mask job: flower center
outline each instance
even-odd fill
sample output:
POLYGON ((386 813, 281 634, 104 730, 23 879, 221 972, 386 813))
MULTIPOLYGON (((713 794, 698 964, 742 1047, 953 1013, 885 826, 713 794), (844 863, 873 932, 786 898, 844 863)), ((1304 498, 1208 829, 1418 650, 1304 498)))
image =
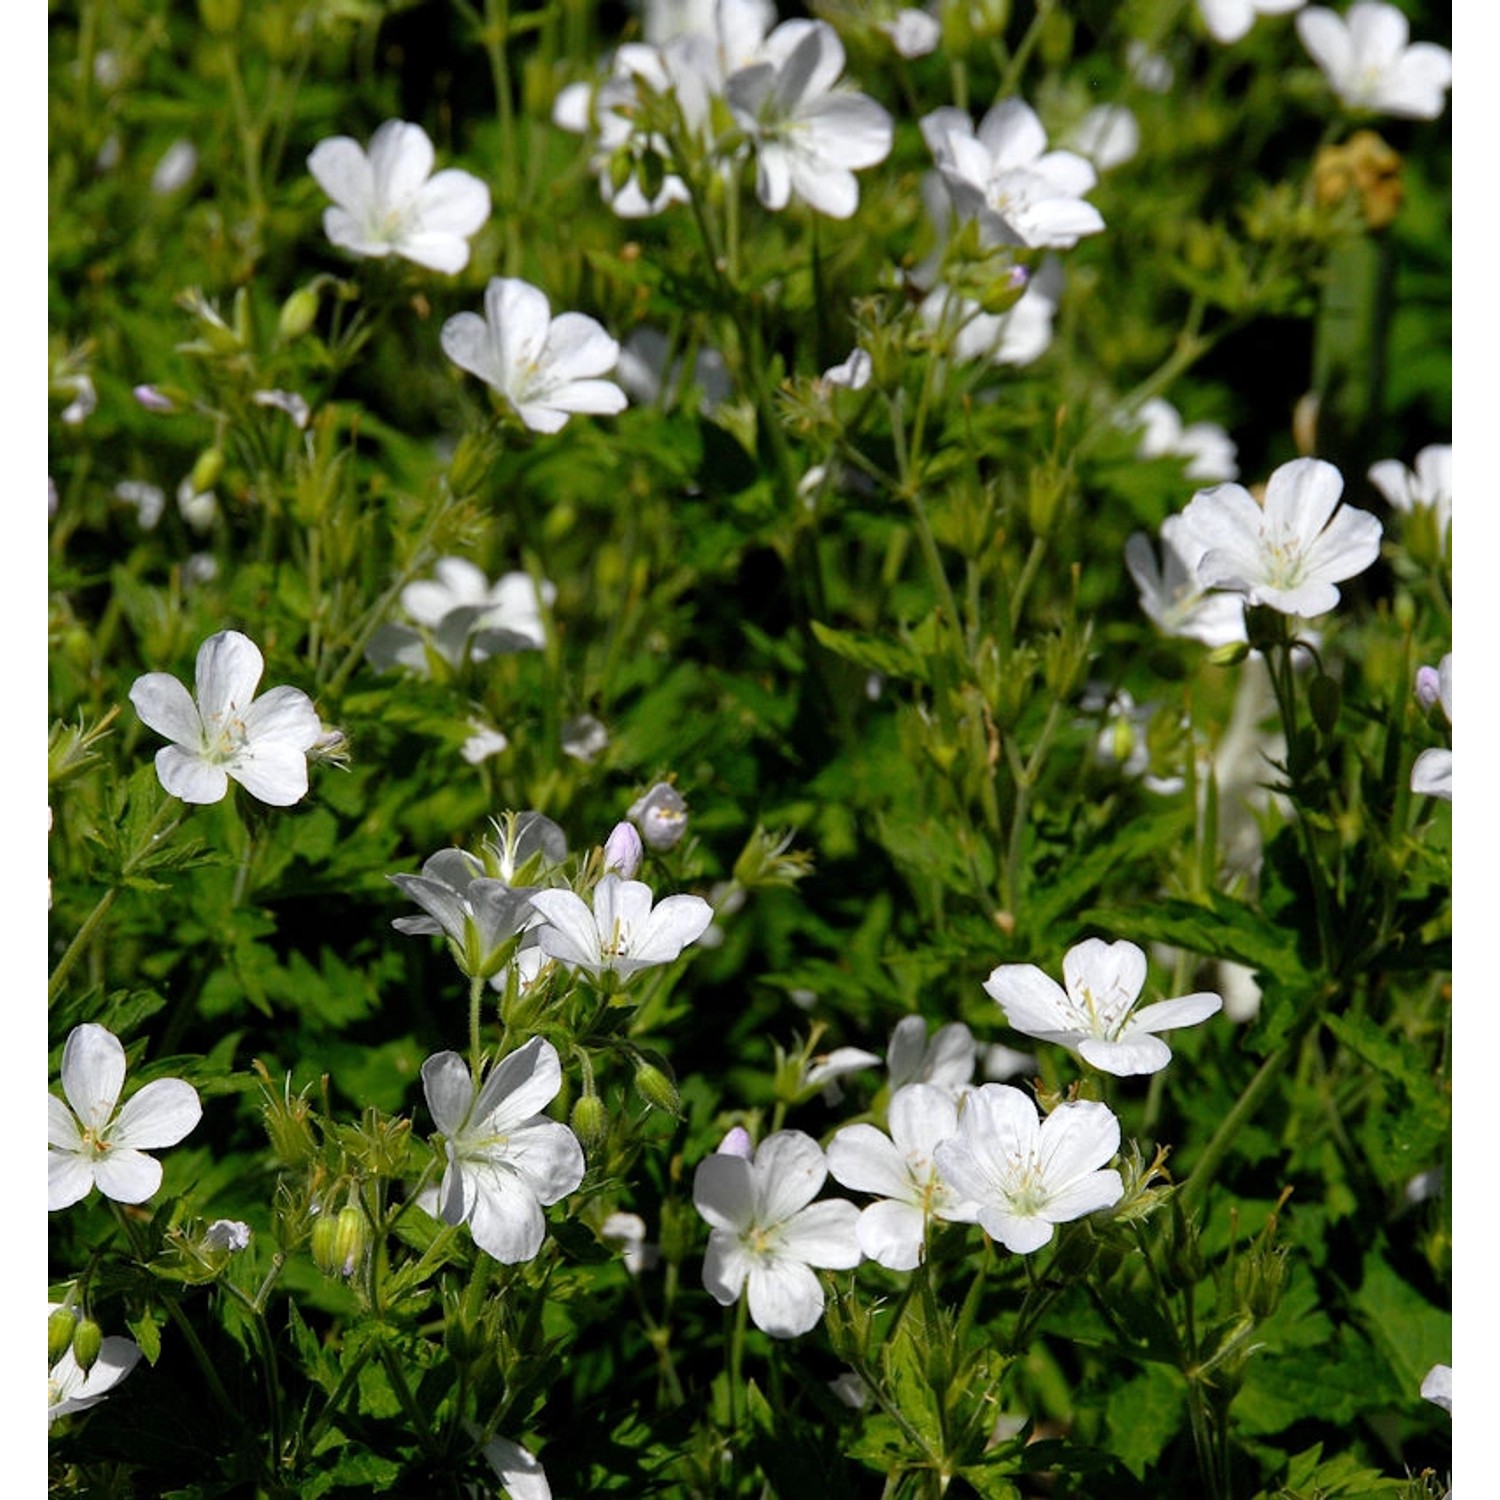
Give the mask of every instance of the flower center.
POLYGON ((236 706, 232 704, 221 716, 204 720, 202 759, 211 764, 226 764, 236 760, 249 742, 248 729, 236 706))

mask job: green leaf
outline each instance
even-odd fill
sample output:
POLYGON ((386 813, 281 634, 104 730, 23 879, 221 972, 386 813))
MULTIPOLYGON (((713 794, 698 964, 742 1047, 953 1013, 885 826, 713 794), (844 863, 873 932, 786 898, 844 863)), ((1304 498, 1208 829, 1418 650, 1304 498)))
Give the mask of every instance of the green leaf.
POLYGON ((126 1325, 134 1337, 148 1363, 154 1367, 159 1357, 161 1349, 160 1326, 156 1320, 154 1307, 147 1305, 136 1319, 128 1319, 126 1325))
POLYGON ((1106 1421, 1110 1435, 1109 1448, 1137 1477, 1143 1479, 1181 1426, 1186 1405, 1186 1383, 1179 1373, 1162 1365, 1151 1364, 1145 1367, 1140 1375, 1117 1388, 1110 1396, 1106 1408, 1106 1421))
POLYGON ((860 632, 837 630, 817 621, 811 621, 813 635, 826 650, 869 671, 877 671, 888 677, 925 683, 931 679, 928 664, 923 654, 908 645, 860 632))

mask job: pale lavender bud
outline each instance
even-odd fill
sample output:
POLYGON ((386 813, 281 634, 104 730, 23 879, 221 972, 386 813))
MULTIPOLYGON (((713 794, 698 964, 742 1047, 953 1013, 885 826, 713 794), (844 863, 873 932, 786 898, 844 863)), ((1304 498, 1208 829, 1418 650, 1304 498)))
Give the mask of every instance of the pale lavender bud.
POLYGON ((1440 699, 1440 675, 1438 669, 1427 665, 1418 668, 1415 681, 1415 694, 1419 704, 1425 713, 1440 699))
POLYGON ((751 1140, 748 1132, 743 1126, 736 1126, 727 1133, 717 1150, 717 1154, 725 1154, 739 1157, 749 1161, 753 1155, 751 1140))
POLYGON ((1006 280, 1012 289, 1024 288, 1030 280, 1030 273, 1026 267, 1018 265, 1012 267, 1007 273, 1006 280))
POLYGON ((175 412, 177 408, 171 400, 156 388, 148 384, 140 384, 133 388, 133 395, 138 404, 148 411, 160 414, 170 414, 175 412))
POLYGON ((250 1243, 251 1231, 248 1225, 240 1221, 221 1219, 210 1224, 204 1235, 203 1244, 206 1249, 236 1252, 246 1249, 250 1243))
POLYGON ((658 851, 668 850, 678 843, 686 830, 688 806, 679 793, 668 783, 662 782, 655 785, 629 808, 627 816, 636 823, 647 846, 658 851))
POLYGON ((641 837, 631 823, 623 821, 616 824, 604 846, 603 865, 605 873, 612 871, 627 880, 633 879, 640 865, 644 851, 641 837))

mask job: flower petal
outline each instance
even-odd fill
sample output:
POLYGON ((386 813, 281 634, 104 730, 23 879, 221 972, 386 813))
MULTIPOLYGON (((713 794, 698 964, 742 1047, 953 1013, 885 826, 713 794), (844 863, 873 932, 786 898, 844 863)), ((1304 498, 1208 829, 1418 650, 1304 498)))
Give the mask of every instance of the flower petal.
POLYGON ((109 1141, 112 1148, 158 1149, 176 1145, 200 1122, 202 1109, 198 1093, 191 1085, 180 1079, 164 1078, 148 1083, 126 1102, 109 1131, 109 1141))

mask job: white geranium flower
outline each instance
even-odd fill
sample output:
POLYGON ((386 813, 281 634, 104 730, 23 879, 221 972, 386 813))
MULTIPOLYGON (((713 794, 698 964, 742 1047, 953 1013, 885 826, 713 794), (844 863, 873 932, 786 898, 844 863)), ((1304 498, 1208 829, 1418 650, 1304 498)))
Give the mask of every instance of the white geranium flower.
POLYGON ((1160 397, 1148 401, 1128 420, 1131 425, 1139 424, 1142 430, 1137 454, 1144 459, 1166 456, 1179 456, 1189 460, 1184 471, 1187 478, 1207 482, 1231 481, 1238 477, 1236 446, 1222 427, 1208 421, 1184 425, 1176 408, 1160 397))
POLYGON ((936 50, 941 41, 942 29, 940 19, 925 9, 904 8, 891 20, 877 22, 877 28, 889 37, 897 54, 907 60, 929 55, 936 50))
POLYGON ((97 1405, 138 1363, 142 1350, 131 1340, 116 1335, 102 1339, 96 1360, 86 1374, 79 1365, 71 1349, 66 1350, 49 1371, 48 1408, 48 1425, 65 1416, 97 1405))
POLYGON ((505 399, 530 430, 555 434, 574 413, 614 414, 624 409, 627 398, 618 385, 601 377, 614 369, 620 348, 595 319, 573 311, 552 318, 546 294, 523 280, 493 277, 486 288, 484 317, 464 311, 447 320, 440 335, 444 352, 461 368, 481 378, 505 399))
POLYGON ((1149 536, 1136 532, 1127 541, 1125 557, 1128 570, 1136 583, 1143 612, 1167 635, 1197 640, 1211 647, 1247 640, 1243 602, 1237 595, 1207 591, 1199 581, 1197 567, 1206 549, 1191 536, 1180 514, 1165 519, 1160 530, 1161 558, 1159 564, 1149 536))
POLYGON ((1440 540, 1448 534, 1451 521, 1451 500, 1453 484, 1452 445, 1429 445, 1418 453, 1412 471, 1395 459, 1379 461, 1368 470, 1368 478, 1392 507, 1406 514, 1424 508, 1433 511, 1440 540))
POLYGON ((1120 1077, 1153 1073, 1168 1065, 1171 1049, 1153 1033, 1200 1023, 1222 1009, 1222 997, 1204 991, 1135 1009, 1148 970, 1145 952, 1129 941, 1106 942, 1090 938, 1070 948, 1063 961, 1064 989, 1033 964, 997 965, 983 987, 1002 1007, 1008 1024, 1023 1034, 1065 1046, 1099 1069, 1120 1077))
POLYGON ((510 1500, 551 1500, 552 1494, 543 1466, 527 1449, 509 1439, 496 1437, 486 1444, 483 1450, 484 1456, 495 1472, 510 1500))
POLYGON ((828 1172, 846 1188, 878 1195, 879 1200, 862 1209, 857 1225, 858 1242, 865 1256, 893 1270, 913 1270, 923 1259, 927 1226, 933 1218, 974 1223, 976 1206, 964 1202, 938 1175, 933 1154, 937 1145, 958 1133, 958 1104, 952 1092, 932 1084, 914 1083, 893 1092, 888 1109, 889 1136, 871 1124, 857 1123, 837 1132, 827 1147, 828 1172))
POLYGON ((591 764, 609 743, 608 731, 601 721, 591 714, 582 714, 570 720, 562 726, 560 734, 561 748, 564 754, 585 764, 591 764))
POLYGON ((1243 38, 1249 31, 1258 15, 1284 14, 1297 9, 1304 4, 1304 0, 1198 0, 1199 9, 1208 30, 1215 40, 1223 44, 1230 44, 1243 38))
POLYGON ((1081 236, 1103 231, 1103 216, 1082 197, 1097 184, 1095 169, 1084 157, 1069 151, 1047 151, 1046 132, 1034 111, 1020 99, 1005 99, 991 107, 976 129, 967 111, 947 106, 922 117, 921 128, 960 219, 976 219, 989 244, 1062 249, 1073 247, 1081 236))
MULTIPOLYGON (((1452 802, 1452 750, 1434 747, 1421 751, 1413 765, 1410 784, 1412 791, 1452 802)), ((1452 652, 1444 656, 1438 671, 1438 700, 1451 726, 1453 717, 1453 699, 1452 652)))
POLYGON ((581 1146, 569 1127, 540 1113, 557 1095, 563 1081, 558 1056, 552 1045, 538 1036, 496 1064, 476 1091, 466 1062, 451 1050, 428 1058, 421 1070, 428 1108, 446 1141, 447 1165, 438 1194, 438 1215, 447 1224, 468 1223, 476 1244, 497 1260, 509 1265, 531 1260, 539 1252, 546 1228, 542 1209, 577 1189, 586 1168, 581 1146))
POLYGON ((1104 1166, 1119 1151, 1120 1123, 1105 1104, 1085 1101, 1060 1104, 1044 1119, 1039 1119, 1035 1105, 1022 1091, 1005 1084, 987 1083, 965 1097, 956 1135, 933 1148, 938 1170, 952 1192, 974 1204, 977 1221, 988 1234, 1014 1253, 1028 1254, 1051 1242, 1055 1224, 1069 1222, 1118 1203, 1124 1191, 1120 1173, 1104 1166))
POLYGON ((162 1178, 162 1165, 144 1152, 176 1145, 197 1125, 203 1111, 194 1087, 179 1079, 158 1079, 145 1085, 116 1110, 126 1071, 125 1050, 117 1038, 103 1026, 87 1023, 74 1029, 65 1043, 60 1070, 66 1103, 49 1093, 48 1142, 48 1211, 64 1209, 84 1199, 94 1187, 116 1202, 134 1204, 146 1201, 159 1189, 162 1178))
POLYGON ((504 732, 478 719, 472 718, 468 721, 470 732, 459 749, 463 759, 470 764, 478 765, 497 754, 503 753, 509 747, 509 741, 504 732))
POLYGON ((954 1096, 966 1089, 972 1081, 976 1060, 976 1042, 970 1029, 962 1022, 948 1023, 938 1028, 929 1043, 925 1020, 916 1014, 901 1018, 893 1030, 886 1059, 890 1087, 893 1094, 914 1083, 931 1084, 954 1096))
POLYGON ((1452 1415, 1452 1367, 1445 1364, 1436 1364, 1429 1369, 1423 1380, 1420 1389, 1420 1394, 1423 1398, 1440 1406, 1452 1415))
POLYGON ((1244 595, 1251 605, 1266 605, 1285 614, 1310 618, 1330 611, 1340 599, 1337 584, 1365 570, 1378 558, 1382 527, 1374 515, 1339 503, 1344 481, 1333 464, 1304 457, 1282 465, 1270 476, 1263 506, 1241 485, 1225 484, 1197 493, 1183 512, 1184 534, 1203 551, 1196 568, 1203 587, 1229 589, 1244 595))
POLYGON ((573 968, 598 974, 609 970, 623 980, 642 968, 674 961, 685 947, 702 936, 713 918, 713 908, 699 896, 684 894, 670 896, 653 906, 653 895, 648 885, 607 872, 593 889, 592 910, 577 893, 562 889, 539 890, 530 900, 545 921, 534 929, 537 945, 548 955, 573 968))
POLYGON ((790 1338, 810 1331, 822 1315, 824 1290, 813 1268, 850 1269, 859 1264, 858 1209, 846 1200, 812 1202, 827 1178, 827 1161, 817 1142, 803 1132, 788 1129, 769 1136, 750 1158, 723 1149, 699 1163, 695 1173, 693 1195, 696 1209, 712 1228, 703 1266, 703 1284, 717 1302, 728 1307, 747 1291, 750 1317, 757 1327, 773 1337, 790 1338))
POLYGON ((386 877, 423 910, 424 916, 395 918, 392 926, 407 935, 446 935, 457 963, 466 974, 488 977, 496 972, 503 947, 533 919, 530 887, 513 887, 505 881, 485 876, 482 862, 476 856, 455 847, 438 851, 424 863, 420 874, 396 874, 386 877))
POLYGON ((1014 269, 1019 279, 1024 278, 1025 288, 1019 300, 1003 314, 985 314, 979 303, 956 295, 940 282, 925 297, 918 310, 925 323, 940 335, 948 335, 950 356, 958 362, 985 359, 997 365, 1024 366, 1041 356, 1051 344, 1054 317, 1061 300, 1063 276, 1060 261, 1049 255, 1035 274, 1028 276, 1020 267, 1014 269))
POLYGON ((380 258, 393 254, 433 270, 454 274, 466 267, 470 252, 468 241, 487 221, 492 206, 487 185, 467 172, 451 168, 433 175, 434 149, 425 131, 417 125, 393 119, 381 125, 370 140, 368 153, 352 138, 341 136, 319 142, 308 158, 308 169, 335 204, 324 212, 324 229, 332 243, 358 256, 380 258))
POLYGON ((544 579, 539 585, 529 574, 519 571, 506 572, 494 583, 474 564, 462 558, 444 557, 434 565, 435 579, 414 581, 401 591, 401 605, 413 620, 436 631, 440 640, 459 626, 473 639, 470 655, 476 660, 510 651, 545 648, 546 640, 543 612, 556 598, 556 586, 544 579))
POLYGON ((1443 113, 1452 79, 1452 55, 1446 48, 1430 43, 1409 44, 1409 22, 1400 10, 1379 0, 1357 0, 1344 17, 1325 7, 1310 7, 1297 17, 1298 35, 1344 105, 1351 110, 1367 110, 1411 119, 1435 119, 1443 113))
POLYGON ((1090 110, 1069 133, 1065 144, 1092 162, 1098 171, 1107 171, 1132 159, 1139 151, 1140 129, 1134 114, 1126 106, 1105 104, 1090 110))
POLYGON ((794 196, 833 218, 846 219, 857 209, 859 189, 853 172, 884 161, 892 145, 892 122, 886 110, 865 95, 836 89, 846 58, 837 33, 824 22, 798 19, 784 22, 765 39, 762 59, 736 71, 726 82, 725 95, 731 111, 751 141, 757 158, 757 195, 766 209, 782 210, 794 196))
POLYGON ((631 804, 626 816, 637 826, 646 845, 656 851, 664 851, 672 848, 680 841, 686 831, 688 816, 688 806, 682 796, 669 782, 659 782, 631 804))
POLYGON ((275 687, 257 699, 254 694, 265 667, 260 650, 243 634, 230 630, 217 633, 202 644, 196 659, 196 702, 181 682, 167 673, 153 672, 137 678, 128 695, 143 723, 174 742, 158 751, 154 760, 163 789, 187 803, 206 804, 222 800, 231 777, 255 797, 271 806, 288 806, 300 800, 308 791, 307 754, 324 730, 311 700, 301 690, 288 686, 275 687))
POLYGON ((825 370, 821 378, 827 384, 859 391, 867 386, 873 372, 873 362, 869 353, 856 345, 844 361, 825 370))

